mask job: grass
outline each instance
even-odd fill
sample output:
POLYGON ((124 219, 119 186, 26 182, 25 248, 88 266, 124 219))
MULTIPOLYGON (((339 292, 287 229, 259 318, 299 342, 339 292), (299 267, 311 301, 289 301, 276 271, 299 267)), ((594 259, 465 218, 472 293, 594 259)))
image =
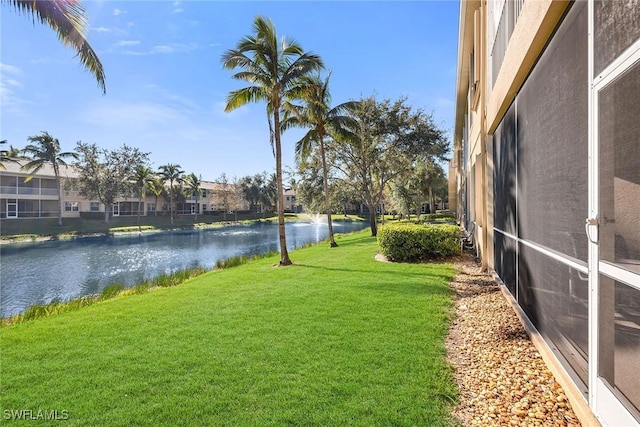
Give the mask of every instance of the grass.
MULTIPOLYGON (((293 266, 276 269, 277 257, 262 258, 233 268, 204 273, 178 286, 103 301, 81 309, 2 328, 0 332, 1 363, 0 411, 38 410, 68 412, 64 425, 141 425, 272 426, 291 425, 426 425, 433 426, 456 425, 449 412, 457 397, 454 379, 445 358, 444 342, 452 311, 452 293, 447 284, 455 272, 449 264, 382 264, 373 258, 378 249, 376 241, 366 231, 338 237, 340 247, 331 249, 318 245, 292 252, 293 266)), ((51 425, 51 421, 29 421, 30 425, 51 425)))

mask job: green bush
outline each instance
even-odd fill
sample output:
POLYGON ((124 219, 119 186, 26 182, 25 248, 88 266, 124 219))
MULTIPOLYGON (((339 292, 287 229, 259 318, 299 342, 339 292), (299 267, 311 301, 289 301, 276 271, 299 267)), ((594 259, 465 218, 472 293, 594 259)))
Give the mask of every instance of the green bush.
POLYGON ((426 222, 448 222, 455 223, 456 219, 455 215, 451 213, 433 213, 431 214, 426 214, 421 216, 421 220, 422 219, 426 222))
POLYGON ((445 257, 460 253, 460 231, 458 226, 433 224, 425 225, 419 225, 408 223, 389 223, 380 227, 378 231, 378 242, 384 255, 391 260, 401 262, 412 262, 445 257))

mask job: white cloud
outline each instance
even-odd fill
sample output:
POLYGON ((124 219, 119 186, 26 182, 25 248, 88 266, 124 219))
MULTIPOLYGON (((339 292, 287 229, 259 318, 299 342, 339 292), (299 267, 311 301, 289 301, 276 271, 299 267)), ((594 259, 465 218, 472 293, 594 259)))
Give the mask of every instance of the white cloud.
POLYGON ((127 12, 117 8, 115 9, 114 9, 112 13, 114 17, 115 16, 121 16, 119 15, 124 14, 127 12))
POLYGON ((8 74, 16 76, 17 75, 22 75, 23 73, 21 69, 15 66, 13 66, 8 64, 0 63, 0 75, 4 74, 8 74))
POLYGON ((8 115, 24 116, 27 115, 27 111, 25 107, 33 103, 20 97, 19 93, 23 86, 19 79, 23 76, 23 72, 20 68, 8 64, 0 63, 0 104, 2 107, 3 114, 8 115))
POLYGON ((120 40, 114 44, 114 46, 119 47, 128 46, 132 46, 139 45, 140 43, 140 41, 136 40, 120 40))
POLYGON ((152 48, 150 53, 161 53, 165 54, 172 53, 179 53, 190 52, 196 49, 197 45, 193 43, 186 44, 182 43, 172 43, 164 45, 157 45, 152 48))

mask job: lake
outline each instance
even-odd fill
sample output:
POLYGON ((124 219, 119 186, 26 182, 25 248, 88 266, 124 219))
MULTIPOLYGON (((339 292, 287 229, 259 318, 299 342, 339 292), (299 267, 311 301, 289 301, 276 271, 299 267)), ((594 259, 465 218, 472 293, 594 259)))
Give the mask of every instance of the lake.
MULTIPOLYGON (((260 223, 251 225, 241 225, 210 229, 168 232, 158 232, 108 237, 88 237, 65 241, 30 242, 0 245, 0 318, 22 313, 29 305, 47 303, 100 293, 106 286, 116 283, 132 286, 161 274, 198 266, 208 269, 213 268, 218 260, 223 260, 237 255, 250 256, 279 250, 277 223, 260 223)), ((286 223, 287 249, 293 249, 312 242, 320 242, 328 237, 327 223, 286 223)), ((347 233, 367 228, 369 222, 337 222, 333 224, 335 233, 347 233)))

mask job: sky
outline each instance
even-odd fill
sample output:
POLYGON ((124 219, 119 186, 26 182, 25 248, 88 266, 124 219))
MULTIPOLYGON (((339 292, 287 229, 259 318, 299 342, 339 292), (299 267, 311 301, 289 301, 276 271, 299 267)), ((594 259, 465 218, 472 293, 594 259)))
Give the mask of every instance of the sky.
MULTIPOLYGON (((228 113, 224 112, 227 94, 249 84, 232 78, 234 72, 222 68, 221 57, 226 50, 234 48, 242 37, 250 34, 254 18, 259 15, 272 19, 279 36, 294 39, 306 50, 320 55, 331 74, 330 87, 333 105, 374 95, 379 99, 407 97, 407 104, 433 115, 434 123, 453 135, 459 1, 131 1, 89 0, 83 2, 89 20, 87 38, 102 62, 106 75, 107 92, 103 95, 92 74, 84 69, 72 49, 63 45, 51 29, 18 12, 6 2, 0 3, 0 139, 20 149, 27 144, 27 137, 46 131, 60 140, 62 151, 72 151, 78 141, 93 143, 102 148, 115 149, 125 144, 149 153, 152 169, 170 163, 179 164, 186 173, 193 173, 213 182, 224 173, 230 178, 275 171, 275 162, 270 143, 265 103, 250 104, 228 113)), ((302 129, 283 133, 283 164, 289 171, 295 168, 294 145, 303 135, 302 129)))

